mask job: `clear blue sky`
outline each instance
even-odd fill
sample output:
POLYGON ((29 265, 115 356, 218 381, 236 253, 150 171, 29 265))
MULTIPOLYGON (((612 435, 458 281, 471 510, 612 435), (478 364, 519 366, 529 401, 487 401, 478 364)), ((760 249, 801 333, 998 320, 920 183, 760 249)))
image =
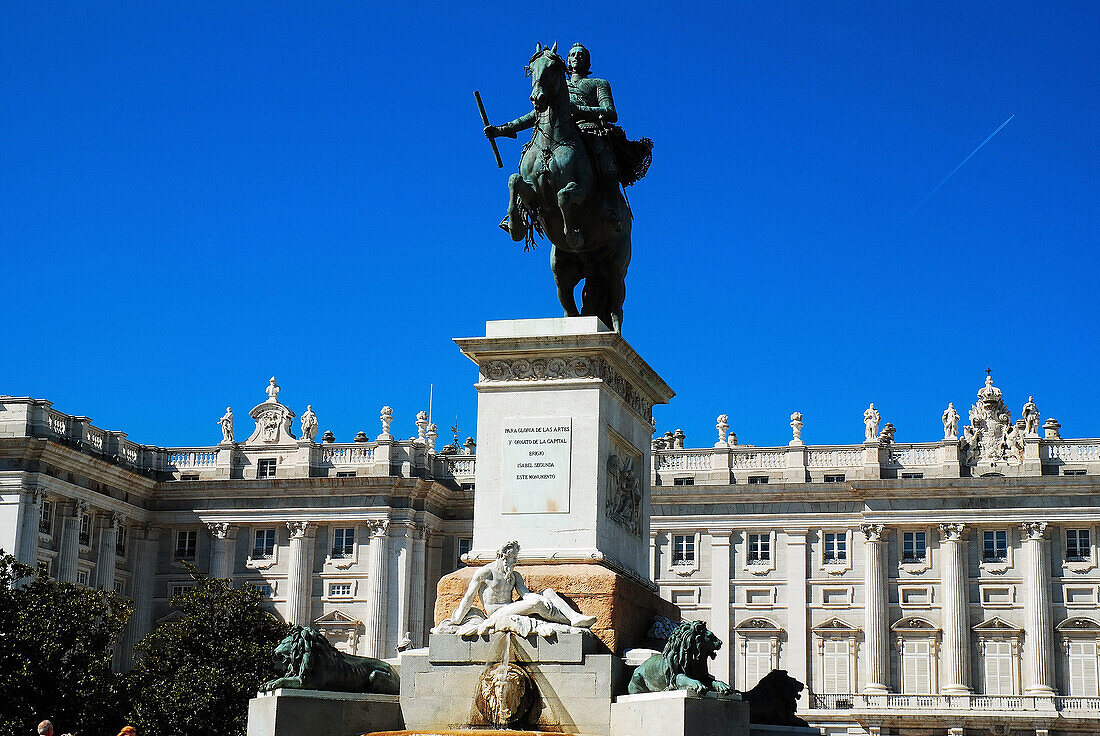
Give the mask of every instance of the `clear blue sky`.
POLYGON ((786 443, 790 411, 803 411, 808 443, 860 442, 863 409, 873 400, 904 442, 938 439, 940 411, 952 400, 964 415, 989 365, 1015 414, 1032 393, 1043 415, 1061 419, 1065 436, 1100 436, 1097 404, 1100 63, 1100 15, 1090 2, 760 2, 736 3, 499 3, 6 3, 0 11, 0 240, 4 351, 0 392, 52 399, 57 407, 149 444, 212 444, 226 404, 244 418, 274 373, 296 413, 312 403, 322 427, 347 442, 360 428, 377 435, 379 406, 395 407, 395 434, 407 438, 434 382, 434 418, 444 434, 457 415, 462 436, 474 433, 476 372, 450 338, 482 334, 485 320, 559 315, 544 246, 528 254, 497 229, 520 143, 502 138, 503 172, 493 164, 471 93, 479 88, 494 123, 530 110, 523 68, 537 41, 588 44, 595 73, 611 80, 623 127, 656 143, 650 175, 628 192, 636 215, 624 334, 679 394, 656 414, 660 430, 682 427, 694 447, 715 441, 714 416, 725 412, 744 444, 786 443), (911 216, 905 214, 1012 113, 1017 117, 911 216))

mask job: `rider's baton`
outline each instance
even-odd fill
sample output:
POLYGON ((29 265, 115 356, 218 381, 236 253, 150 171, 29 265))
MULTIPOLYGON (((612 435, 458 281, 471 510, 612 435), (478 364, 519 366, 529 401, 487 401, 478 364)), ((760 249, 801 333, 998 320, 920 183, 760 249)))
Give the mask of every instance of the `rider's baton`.
MULTIPOLYGON (((489 127, 489 121, 479 93, 475 89, 474 94, 481 117, 484 125, 489 127)), ((492 148, 498 168, 503 168, 503 163, 494 139, 490 136, 488 139, 492 148)))

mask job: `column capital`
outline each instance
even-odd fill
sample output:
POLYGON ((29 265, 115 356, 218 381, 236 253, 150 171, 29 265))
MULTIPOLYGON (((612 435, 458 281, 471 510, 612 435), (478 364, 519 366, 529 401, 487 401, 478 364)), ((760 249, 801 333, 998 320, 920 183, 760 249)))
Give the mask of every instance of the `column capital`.
POLYGON ((90 505, 88 501, 81 499, 74 499, 72 503, 73 516, 77 518, 82 517, 89 512, 90 505))
POLYGON ((286 524, 289 531, 291 539, 300 539, 304 538, 311 532, 316 531, 316 525, 311 522, 302 520, 296 521, 287 521, 286 524))
POLYGON ((859 525, 860 530, 865 536, 868 542, 876 543, 884 541, 883 534, 885 529, 884 525, 880 524, 863 523, 859 525))
POLYGON ((938 525, 941 537, 945 541, 961 541, 966 529, 966 525, 961 523, 942 523, 938 525))
POLYGON ((107 528, 111 530, 117 531, 125 519, 125 515, 117 511, 112 511, 105 514, 107 521, 107 528))
POLYGON ((382 520, 374 520, 366 522, 369 535, 374 538, 380 538, 388 536, 390 521, 391 520, 386 519, 382 520))
POLYGON ((227 522, 206 522, 206 526, 213 538, 221 540, 226 539, 229 535, 232 525, 227 522))
POLYGON ((1029 521, 1021 523, 1021 528, 1024 535, 1024 540, 1042 540, 1048 523, 1044 521, 1029 521))
MULTIPOLYGON (((708 530, 708 535, 710 536, 712 546, 728 546, 731 544, 732 530, 726 529, 715 529, 713 530, 708 530)), ((651 533, 651 537, 655 537, 655 534, 651 533)))

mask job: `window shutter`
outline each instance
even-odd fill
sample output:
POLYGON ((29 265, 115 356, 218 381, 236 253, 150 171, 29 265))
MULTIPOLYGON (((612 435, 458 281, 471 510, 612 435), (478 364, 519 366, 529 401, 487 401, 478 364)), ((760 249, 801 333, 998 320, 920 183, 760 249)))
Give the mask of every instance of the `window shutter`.
POLYGON ((836 639, 824 641, 823 658, 823 693, 846 693, 850 690, 849 677, 848 641, 836 639))
POLYGON ((928 641, 906 641, 903 646, 903 692, 910 694, 931 694, 929 647, 928 641))
POLYGON ((1098 693, 1097 686, 1096 647, 1094 642, 1071 642, 1069 648, 1070 695, 1078 697, 1096 697, 1098 693))
POLYGON ((766 675, 771 671, 771 642, 767 639, 747 639, 746 644, 746 660, 745 664, 746 672, 745 689, 751 689, 766 675))
POLYGON ((985 678, 985 693, 991 695, 1013 695, 1011 644, 1007 642, 987 641, 984 646, 985 678))

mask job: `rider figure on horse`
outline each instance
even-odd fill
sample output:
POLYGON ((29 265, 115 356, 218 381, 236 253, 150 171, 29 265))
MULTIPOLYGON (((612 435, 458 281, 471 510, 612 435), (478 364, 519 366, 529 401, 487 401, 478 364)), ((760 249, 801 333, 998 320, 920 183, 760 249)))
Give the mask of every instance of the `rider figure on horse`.
MULTIPOLYGON (((614 155, 607 139, 607 131, 618 121, 609 81, 599 78, 590 78, 591 57, 588 49, 578 41, 573 45, 567 57, 567 68, 570 74, 568 87, 574 122, 579 130, 597 178, 598 185, 610 194, 619 188, 619 174, 614 155)), ((533 111, 500 126, 485 125, 485 135, 491 138, 499 136, 514 138, 518 132, 535 126, 539 114, 533 111)), ((622 222, 615 208, 609 206, 603 215, 616 232, 622 232, 622 222)), ((499 226, 509 232, 509 219, 507 215, 499 226)), ((607 202, 614 202, 615 196, 607 196, 607 202)))

